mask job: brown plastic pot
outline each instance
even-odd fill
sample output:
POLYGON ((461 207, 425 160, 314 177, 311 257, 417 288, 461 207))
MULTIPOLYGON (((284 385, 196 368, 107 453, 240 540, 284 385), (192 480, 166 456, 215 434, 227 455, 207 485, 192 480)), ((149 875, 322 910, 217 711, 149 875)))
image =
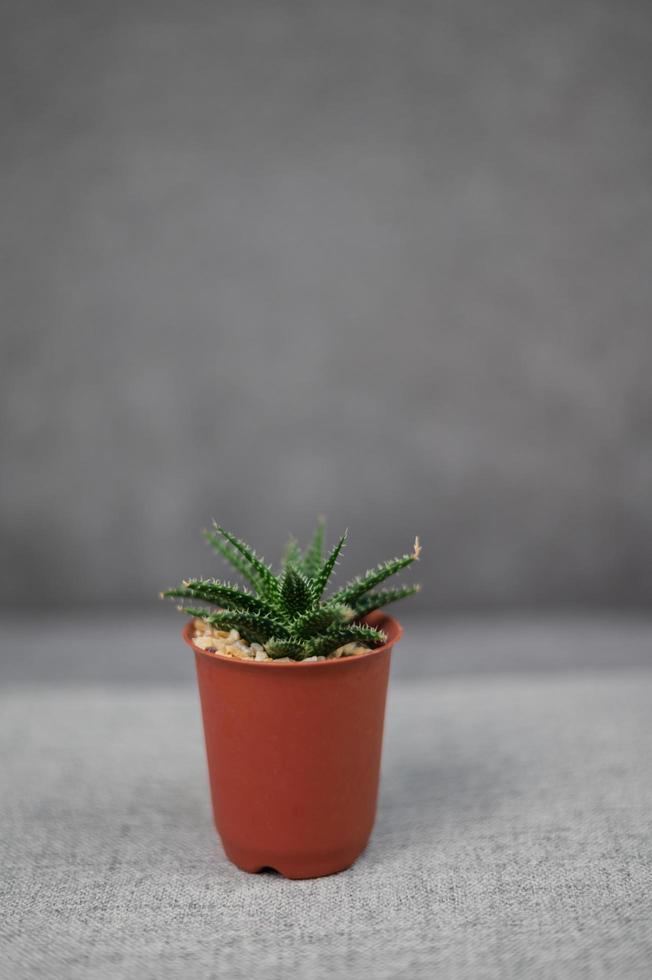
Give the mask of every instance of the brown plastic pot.
POLYGON ((183 637, 195 654, 215 823, 228 859, 250 873, 269 867, 289 878, 315 878, 347 869, 365 849, 375 820, 386 696, 392 646, 403 635, 399 622, 379 611, 366 617, 368 624, 382 628, 389 639, 383 647, 351 657, 308 663, 285 663, 242 661, 201 650, 192 643, 192 622, 183 630, 183 637))

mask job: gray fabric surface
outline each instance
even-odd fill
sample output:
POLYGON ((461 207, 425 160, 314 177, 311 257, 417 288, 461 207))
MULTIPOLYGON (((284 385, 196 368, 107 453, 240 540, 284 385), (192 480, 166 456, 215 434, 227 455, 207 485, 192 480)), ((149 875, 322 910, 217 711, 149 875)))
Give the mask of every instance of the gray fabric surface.
POLYGON ((0 746, 3 762, 0 943, 3 980, 30 978, 274 978, 587 977, 648 978, 652 969, 650 812, 652 808, 652 672, 642 669, 454 677, 394 683, 389 700, 382 789, 377 826, 368 851, 351 870, 333 878, 292 883, 270 874, 251 877, 233 868, 223 856, 211 823, 196 693, 189 688, 66 687, 5 689, 0 700, 0 746))

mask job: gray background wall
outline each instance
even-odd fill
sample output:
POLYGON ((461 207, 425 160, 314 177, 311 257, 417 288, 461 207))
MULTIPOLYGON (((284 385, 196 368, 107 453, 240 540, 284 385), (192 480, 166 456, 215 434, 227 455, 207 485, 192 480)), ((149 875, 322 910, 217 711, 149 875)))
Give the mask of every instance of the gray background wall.
POLYGON ((288 529, 304 534, 319 511, 353 532, 347 571, 409 547, 416 530, 424 542, 422 606, 644 605, 652 598, 652 420, 651 405, 652 129, 650 117, 652 9, 647 2, 386 2, 355 0, 328 2, 3 2, 1 38, 2 102, 2 596, 6 603, 142 602, 182 576, 215 568, 197 533, 213 515, 275 556, 288 529))

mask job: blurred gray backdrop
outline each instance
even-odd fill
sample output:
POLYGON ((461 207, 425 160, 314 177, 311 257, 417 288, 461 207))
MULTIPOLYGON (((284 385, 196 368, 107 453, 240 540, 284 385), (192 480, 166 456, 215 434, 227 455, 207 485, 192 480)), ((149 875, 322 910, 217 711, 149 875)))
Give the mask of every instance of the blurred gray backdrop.
POLYGON ((652 414, 650 397, 652 265, 652 6, 630 0, 533 3, 511 0, 271 2, 2 1, 2 336, 2 601, 48 604, 143 602, 184 575, 217 570, 198 533, 214 516, 275 557, 288 530, 305 536, 318 512, 328 513, 333 534, 348 524, 352 541, 343 573, 410 548, 415 531, 423 538, 421 608, 572 605, 642 606, 652 599, 652 414))

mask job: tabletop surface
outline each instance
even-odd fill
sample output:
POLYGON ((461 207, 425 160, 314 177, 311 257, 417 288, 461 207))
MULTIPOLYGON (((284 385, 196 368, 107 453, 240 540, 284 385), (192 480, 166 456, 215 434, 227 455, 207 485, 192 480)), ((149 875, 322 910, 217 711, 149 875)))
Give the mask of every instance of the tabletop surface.
POLYGON ((416 624, 390 687, 378 821, 368 850, 350 870, 332 878, 293 883, 271 873, 249 876, 226 862, 211 821, 197 699, 188 665, 151 673, 158 653, 166 665, 167 641, 137 620, 104 629, 99 649, 116 652, 112 673, 105 662, 80 664, 93 629, 79 621, 52 622, 41 638, 12 621, 5 624, 0 711, 0 752, 4 768, 0 798, 0 976, 8 978, 273 978, 588 977, 649 978, 652 968, 652 626, 642 619, 536 621, 416 624), (129 675, 129 651, 140 650, 145 660, 129 675))

